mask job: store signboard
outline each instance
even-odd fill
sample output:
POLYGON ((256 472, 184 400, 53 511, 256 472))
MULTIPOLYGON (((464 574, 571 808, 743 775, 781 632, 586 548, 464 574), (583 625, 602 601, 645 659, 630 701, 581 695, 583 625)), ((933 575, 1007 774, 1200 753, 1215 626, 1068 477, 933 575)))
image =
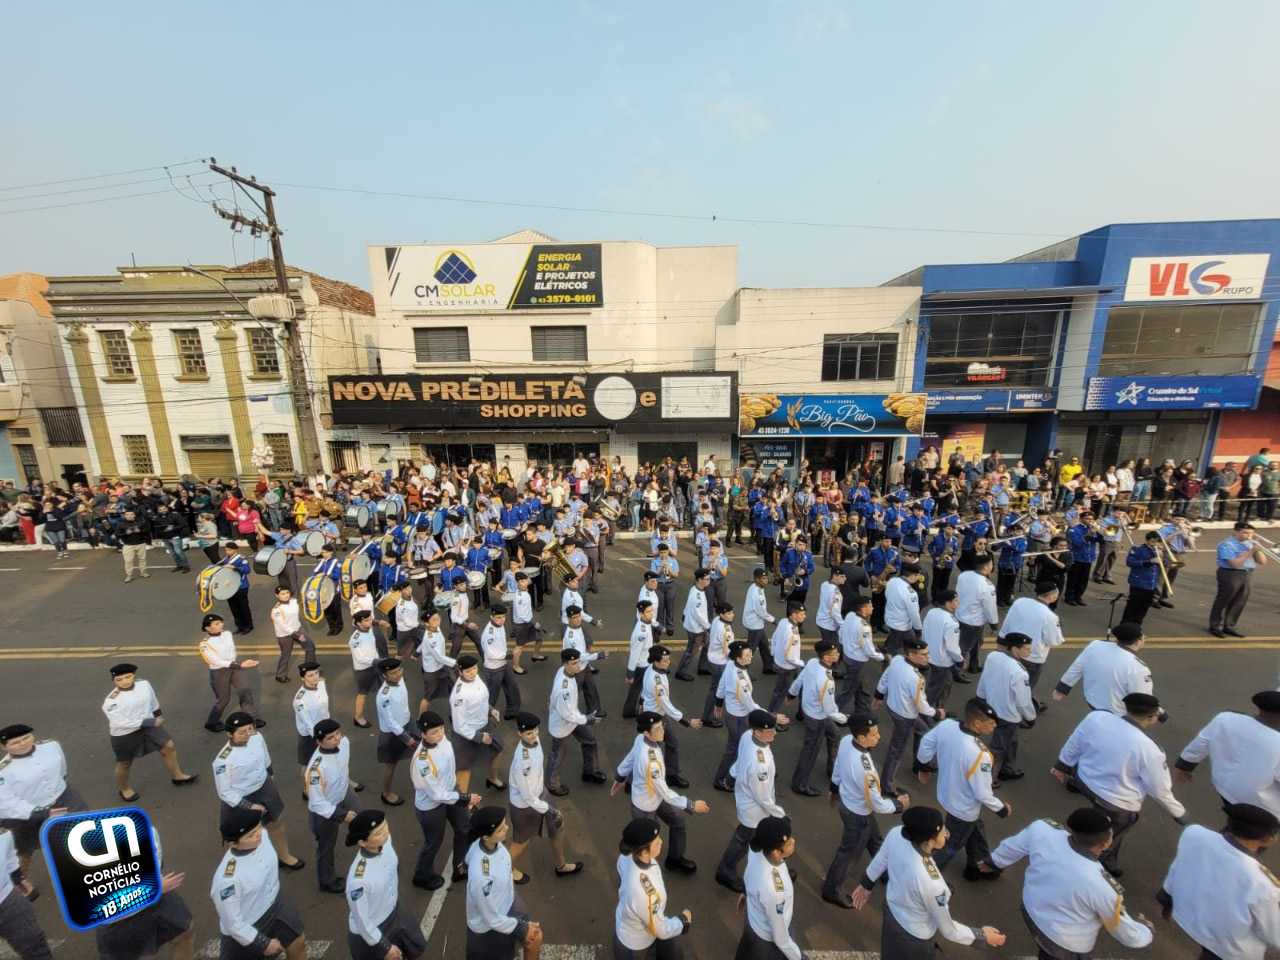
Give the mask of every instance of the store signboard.
POLYGON ((536 372, 519 374, 475 375, 330 376, 328 385, 334 425, 376 424, 434 428, 606 427, 618 424, 669 424, 730 430, 737 418, 736 373, 713 373, 573 374, 536 372))
POLYGON ((604 298, 600 244, 543 244, 497 243, 466 246, 439 246, 425 245, 374 247, 373 254, 375 269, 385 269, 389 297, 392 308, 423 311, 594 308, 604 305, 604 298))
POLYGON ((1095 377, 1089 379, 1084 406, 1086 410, 1251 409, 1255 406, 1262 378, 1256 374, 1212 377, 1208 376, 1146 377, 1095 377))
POLYGON ((966 459, 969 462, 975 454, 981 456, 984 452, 986 424, 978 422, 957 424, 951 426, 940 450, 941 461, 944 465, 949 464, 949 459, 958 446, 966 459))
POLYGON ((978 389, 932 390, 927 393, 927 414, 939 414, 997 412, 1017 412, 1054 409, 1056 401, 1056 391, 1051 388, 1023 388, 1019 389, 978 389))
POLYGON ((1261 298, 1269 264, 1269 254, 1249 254, 1245 255, 1209 255, 1194 257, 1144 257, 1131 259, 1124 294, 1124 301, 1162 301, 1245 299, 1261 298))
POLYGON ((923 431, 926 401, 924 393, 798 395, 790 394, 742 394, 739 406, 739 432, 742 437, 790 436, 795 437, 855 437, 861 435, 892 436, 917 436, 923 431))
POLYGON ((797 462, 797 443, 793 441, 778 441, 757 440, 742 443, 739 458, 743 464, 753 460, 761 470, 768 472, 776 468, 788 469, 795 466, 797 462))

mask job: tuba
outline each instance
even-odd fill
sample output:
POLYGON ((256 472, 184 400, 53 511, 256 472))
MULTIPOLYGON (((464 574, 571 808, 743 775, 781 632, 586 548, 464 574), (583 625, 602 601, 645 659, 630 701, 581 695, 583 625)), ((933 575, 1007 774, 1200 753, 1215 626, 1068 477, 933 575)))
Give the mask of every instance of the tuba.
POLYGON ((555 539, 547 543, 542 554, 544 567, 548 568, 559 578, 562 583, 576 576, 576 571, 564 551, 563 546, 555 539))

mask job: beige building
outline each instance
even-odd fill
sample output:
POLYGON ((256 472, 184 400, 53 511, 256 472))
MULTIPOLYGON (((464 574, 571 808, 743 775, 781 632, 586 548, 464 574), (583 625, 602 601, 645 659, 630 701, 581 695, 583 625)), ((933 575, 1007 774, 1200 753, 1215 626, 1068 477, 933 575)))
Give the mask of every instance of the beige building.
MULTIPOLYGON (((245 307, 250 298, 276 290, 272 262, 264 260, 234 268, 213 265, 194 268, 175 266, 121 268, 112 276, 49 277, 47 295, 59 330, 75 396, 89 428, 91 473, 105 478, 176 477, 186 473, 205 478, 253 477, 258 473, 255 458, 270 450, 273 473, 311 472, 321 465, 304 463, 290 383, 284 328, 275 322, 254 320, 245 307)), ((287 269, 308 377, 315 386, 329 370, 367 371, 374 351, 368 328, 373 304, 366 291, 295 268, 287 269)), ((316 409, 325 468, 341 462, 348 448, 326 443, 329 409, 321 402, 316 409)))
POLYGON ((38 478, 68 487, 72 482, 84 480, 90 461, 70 376, 64 361, 51 306, 41 294, 47 285, 45 277, 31 272, 0 277, 0 481, 12 480, 20 487, 38 478))

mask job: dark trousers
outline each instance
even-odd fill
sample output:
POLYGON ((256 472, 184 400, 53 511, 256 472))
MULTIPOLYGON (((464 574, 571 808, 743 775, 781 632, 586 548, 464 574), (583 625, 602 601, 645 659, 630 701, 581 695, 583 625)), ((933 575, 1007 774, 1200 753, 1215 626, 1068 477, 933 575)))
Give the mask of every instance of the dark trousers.
POLYGON ((872 592, 872 615, 870 621, 873 630, 881 631, 885 630, 884 615, 886 600, 884 591, 872 592))
POLYGON ((716 694, 722 674, 726 668, 727 664, 718 664, 708 660, 707 667, 710 672, 709 687, 701 717, 704 724, 712 720, 715 704, 716 694))
POLYGON ((664 724, 664 757, 667 775, 668 779, 680 776, 680 758, 679 737, 675 729, 680 725, 675 721, 667 720, 664 724))
POLYGON ((465 623, 450 625, 450 657, 455 660, 461 653, 464 638, 471 640, 478 653, 481 653, 480 642, 480 636, 478 630, 467 627, 465 623))
POLYGON ((587 713, 599 713, 601 709, 601 702, 595 677, 589 668, 578 673, 577 679, 582 691, 587 713))
POLYGON ((966 866, 976 869, 978 864, 988 860, 990 856, 990 850, 982 817, 972 822, 959 819, 950 813, 945 814, 945 824, 949 837, 945 847, 933 857, 935 865, 940 872, 945 870, 948 865, 963 848, 966 854, 966 866))
POLYGON ((839 739, 839 729, 834 720, 828 717, 816 719, 806 716, 804 720, 805 736, 801 751, 791 781, 792 790, 800 790, 808 786, 809 777, 816 762, 821 742, 825 738, 827 747, 826 776, 829 781, 833 770, 839 739))
POLYGON ((671 634, 674 630, 676 603, 676 590, 674 582, 664 583, 659 582, 657 586, 658 606, 654 619, 654 626, 671 634))
POLYGON ((904 645, 908 639, 918 639, 919 634, 914 630, 902 630, 894 628, 890 628, 883 647, 883 651, 886 657, 899 655, 903 653, 904 645))
POLYGON ((696 654, 697 660, 696 668, 700 671, 706 669, 707 663, 706 650, 709 632, 692 633, 687 631, 687 644, 675 673, 677 677, 692 679, 689 672, 692 666, 696 654))
POLYGON ((1128 597, 1120 621, 1142 624, 1156 596, 1156 590, 1134 586, 1130 584, 1128 588, 1128 597))
POLYGON ((253 630, 253 619, 248 597, 248 589, 241 589, 227 601, 234 621, 237 634, 253 630))
POLYGON ((326 621, 331 633, 336 634, 342 630, 344 626, 344 621, 342 609, 345 602, 339 592, 324 612, 326 621))
POLYGON ((396 656, 402 660, 406 661, 414 654, 421 643, 425 633, 425 627, 420 625, 409 631, 397 630, 396 637, 397 651, 396 656))
POLYGON ((290 660, 295 643, 301 645, 304 655, 304 660, 315 660, 315 647, 314 643, 305 632, 299 631, 288 636, 276 638, 280 651, 280 655, 277 662, 275 676, 279 678, 287 678, 290 660))
POLYGON ((521 709, 521 695, 511 663, 509 661, 497 669, 484 668, 485 680, 489 693, 490 708, 496 707, 500 690, 505 697, 506 707, 504 713, 508 719, 521 709))
POLYGON ((436 875, 435 863, 439 852, 443 845, 446 819, 453 830, 453 842, 452 865, 455 871, 463 865, 470 845, 470 816, 466 804, 449 804, 425 811, 415 808, 415 814, 423 834, 423 844, 414 867, 413 880, 424 882, 436 875))
POLYGON ((1127 834, 1136 824, 1140 816, 1139 812, 1134 812, 1121 810, 1101 800, 1086 784, 1073 774, 1070 780, 1091 803, 1095 808, 1107 814, 1112 822, 1113 841, 1107 851, 1099 858, 1102 865, 1111 872, 1118 867, 1118 859, 1123 840, 1127 834))
POLYGON ((659 806, 656 811, 650 812, 643 811, 633 805, 631 807, 632 818, 643 818, 659 820, 667 825, 669 829, 668 843, 666 847, 666 859, 677 860, 685 855, 687 844, 687 812, 664 801, 659 806))
POLYGON ((935 607, 941 604, 941 595, 948 589, 952 572, 952 568, 942 568, 935 564, 933 568, 933 574, 931 582, 931 602, 935 607))
POLYGON ((798 668, 793 668, 784 670, 779 668, 775 662, 774 666, 777 673, 777 679, 767 709, 770 713, 777 713, 783 702, 798 672, 798 668))
POLYGON ((1117 554, 1116 545, 1110 542, 1104 542, 1099 545, 1099 553, 1092 572, 1092 579, 1097 580, 1103 580, 1109 577, 1116 560, 1117 554))
POLYGON ((772 539, 764 536, 761 543, 763 564, 772 575, 775 571, 775 564, 776 542, 772 539))
POLYGON ((927 724, 922 717, 908 718, 897 715, 892 709, 886 707, 893 729, 891 739, 884 758, 881 776, 882 788, 886 791, 895 788, 894 778, 903 755, 914 735, 911 755, 913 759, 912 768, 917 769, 918 765, 914 759, 918 752, 918 745, 927 729, 927 724))
POLYGON ((207 718, 206 724, 213 724, 220 721, 223 713, 229 703, 232 690, 236 692, 239 705, 244 711, 256 716, 256 711, 249 679, 244 671, 236 667, 210 669, 210 683, 215 699, 207 718))
POLYGON ((1162 578, 1159 583, 1157 600, 1166 600, 1169 596, 1169 590, 1176 581, 1181 568, 1171 567, 1166 570, 1166 578, 1162 578), (1165 585, 1165 579, 1168 581, 1168 586, 1165 585))
POLYGON ((841 712, 849 713, 848 706, 852 700, 855 713, 869 713, 871 697, 864 687, 861 674, 867 662, 854 660, 842 656, 844 675, 836 697, 837 707, 841 712))
POLYGON ((20 960, 52 960, 53 954, 31 904, 15 888, 0 903, 0 940, 6 941, 20 960))
POLYGON ((631 683, 627 687, 627 691, 622 713, 623 718, 634 718, 637 714, 642 691, 645 668, 642 667, 630 672, 631 683))
POLYGON ((1018 571, 1002 568, 997 572, 996 586, 997 604, 1001 606, 1007 606, 1012 603, 1017 581, 1018 571))
POLYGON ((1006 764, 1012 769, 1017 755, 1019 723, 1015 722, 1010 722, 997 717, 996 726, 990 738, 990 748, 993 759, 993 775, 998 776, 1006 764))
POLYGON ((769 639, 764 629, 747 629, 747 642, 749 646, 755 653, 757 658, 763 665, 763 673, 774 673, 769 639))
POLYGON ((725 710, 723 717, 725 726, 726 738, 725 748, 715 774, 714 782, 726 781, 730 774, 730 770, 736 759, 740 742, 742 736, 749 728, 747 717, 738 717, 725 710))
POLYGON ((290 590, 292 596, 296 597, 299 596, 299 575, 295 559, 293 555, 289 555, 288 559, 283 570, 278 576, 278 585, 286 587, 290 590))
POLYGON ((338 839, 343 824, 342 817, 348 809, 357 811, 361 808, 356 804, 353 791, 349 790, 342 805, 338 808, 339 818, 335 820, 321 816, 313 811, 309 813, 310 826, 317 843, 316 863, 318 884, 323 889, 332 885, 336 878, 335 865, 335 852, 338 839))
POLYGON ((926 700, 936 708, 945 708, 952 688, 953 675, 951 666, 938 666, 930 664, 926 686, 926 700))
POLYGON ((963 658, 967 661, 970 668, 976 668, 979 664, 979 654, 983 641, 985 625, 981 624, 975 626, 959 622, 959 644, 963 658))
POLYGON ((882 845, 882 836, 874 816, 854 813, 841 804, 838 807, 843 826, 840 842, 825 877, 822 889, 822 896, 835 901, 847 895, 846 887, 849 870, 865 849, 869 857, 874 857, 882 845))
POLYGON ((742 860, 746 856, 750 842, 754 835, 755 828, 738 823, 732 833, 728 844, 716 868, 716 876, 727 880, 738 878, 738 870, 742 860))
POLYGON ((1234 628, 1248 600, 1250 593, 1250 570, 1217 568, 1217 590, 1210 613, 1210 627, 1215 629, 1234 628))
POLYGON ((1082 562, 1072 562, 1068 569, 1067 578, 1066 600, 1070 602, 1081 602, 1089 583, 1091 565, 1088 561, 1082 562))
MULTIPOLYGON (((598 770, 598 744, 593 728, 588 725, 578 725, 570 735, 580 743, 582 754, 582 773, 585 778, 598 770)), ((559 738, 552 737, 552 743, 547 775, 548 786, 553 789, 561 787, 559 769, 567 749, 569 737, 559 738)))

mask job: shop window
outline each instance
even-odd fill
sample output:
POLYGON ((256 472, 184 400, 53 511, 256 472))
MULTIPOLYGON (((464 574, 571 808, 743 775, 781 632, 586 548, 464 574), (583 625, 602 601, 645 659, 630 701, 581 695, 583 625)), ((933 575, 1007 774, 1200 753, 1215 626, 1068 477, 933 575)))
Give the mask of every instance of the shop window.
POLYGON ((123 331, 115 330, 101 331, 101 341, 109 375, 115 377, 126 377, 134 375, 134 371, 126 335, 123 331))
POLYGON ((587 332, 585 326, 532 326, 531 330, 532 342, 532 357, 535 362, 585 362, 587 358, 587 332))
POLYGON ((1181 304, 1152 307, 1115 307, 1109 311, 1101 358, 1098 369, 1098 376, 1225 375, 1249 371, 1262 310, 1257 304, 1181 304))
POLYGON ((1062 313, 1062 301, 1019 302, 1019 310, 991 309, 978 312, 938 312, 930 315, 924 385, 928 387, 983 387, 1038 386, 1048 383, 1052 368, 1055 340, 1062 313))
POLYGON ((567 470, 579 454, 589 459, 600 455, 600 443, 581 443, 565 442, 563 443, 534 443, 526 444, 526 459, 537 459, 540 467, 549 466, 553 469, 567 470))
POLYGON ((896 376, 898 338, 897 334, 836 334, 824 336, 821 376, 822 381, 875 380, 893 380, 896 376))
POLYGON ((414 328, 415 360, 420 363, 471 362, 468 329, 464 327, 442 327, 438 328, 414 328))
POLYGON ((360 468, 360 446, 358 441, 329 441, 330 462, 334 472, 344 468, 350 472, 357 472, 360 468))
POLYGON ((452 444, 422 443, 420 447, 422 455, 432 457, 438 465, 467 467, 472 459, 482 462, 496 463, 496 449, 494 444, 452 444))

